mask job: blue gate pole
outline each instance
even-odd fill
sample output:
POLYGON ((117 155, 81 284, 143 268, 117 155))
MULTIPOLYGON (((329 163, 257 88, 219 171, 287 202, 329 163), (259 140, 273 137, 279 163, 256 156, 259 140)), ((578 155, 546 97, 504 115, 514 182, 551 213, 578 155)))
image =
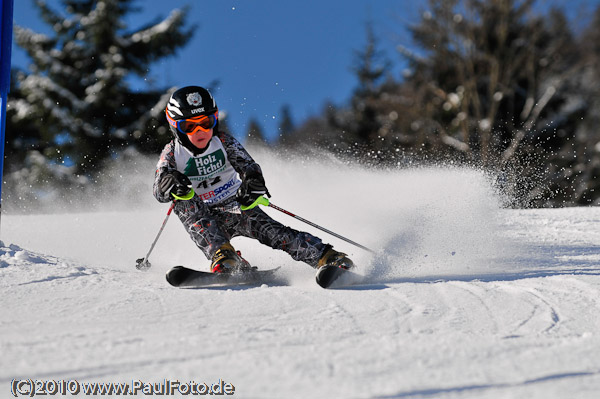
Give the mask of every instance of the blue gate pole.
POLYGON ((5 129, 6 107, 7 98, 10 87, 11 53, 12 47, 13 13, 13 0, 0 0, 0 19, 1 23, 0 30, 0 221, 1 219, 1 207, 3 179, 4 156, 5 144, 5 129))

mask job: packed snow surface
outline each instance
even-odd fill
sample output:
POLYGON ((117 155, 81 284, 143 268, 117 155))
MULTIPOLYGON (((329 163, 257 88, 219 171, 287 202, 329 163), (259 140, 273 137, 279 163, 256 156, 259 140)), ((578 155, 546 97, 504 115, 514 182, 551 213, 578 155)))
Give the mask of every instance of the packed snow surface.
MULTIPOLYGON (((597 208, 506 210, 483 172, 442 168, 389 171, 366 169, 329 160, 290 160, 259 154, 273 203, 377 251, 375 256, 269 208, 264 211, 282 222, 317 235, 351 256, 365 280, 351 287, 325 290, 316 285, 312 268, 249 239, 236 238, 232 242, 248 260, 262 268, 282 266, 279 282, 252 286, 203 289, 176 289, 166 283, 164 275, 171 266, 182 264, 206 271, 208 264, 173 214, 149 259, 153 267, 145 273, 135 269, 135 259, 145 256, 165 217, 169 205, 156 203, 151 195, 152 163, 148 162, 147 174, 118 175, 124 185, 142 185, 137 196, 112 192, 104 207, 75 213, 7 214, 2 216, 0 255, 0 397, 11 397, 17 380, 163 384, 170 382, 225 385, 237 398, 597 398, 600 387, 600 212, 597 208)), ((180 397, 177 390, 171 396, 138 393, 139 397, 180 397)), ((80 392, 76 397, 108 397, 80 392)))

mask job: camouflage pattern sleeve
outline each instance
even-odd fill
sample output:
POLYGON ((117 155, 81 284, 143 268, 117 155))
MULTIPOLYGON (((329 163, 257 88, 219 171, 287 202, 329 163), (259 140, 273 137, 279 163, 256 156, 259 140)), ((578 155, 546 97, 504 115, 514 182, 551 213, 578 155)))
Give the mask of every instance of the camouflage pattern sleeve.
POLYGON ((224 132, 220 132, 216 135, 222 143, 226 151, 229 161, 242 178, 247 175, 257 173, 262 175, 262 171, 260 167, 253 159, 239 141, 229 134, 224 132))
POLYGON ((155 178, 153 186, 153 195, 159 202, 164 203, 169 202, 173 199, 168 195, 163 195, 158 188, 158 183, 164 174, 168 172, 176 169, 176 164, 174 156, 174 150, 175 144, 173 140, 164 147, 162 152, 156 168, 155 174, 155 178))

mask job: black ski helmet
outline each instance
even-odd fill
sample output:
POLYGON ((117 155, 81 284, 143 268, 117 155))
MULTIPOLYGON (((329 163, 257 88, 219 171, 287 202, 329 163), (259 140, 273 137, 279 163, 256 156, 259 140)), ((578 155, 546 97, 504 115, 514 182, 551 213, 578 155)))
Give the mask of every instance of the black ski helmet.
MULTIPOLYGON (((205 88, 197 86, 186 86, 175 91, 171 96, 169 100, 165 111, 171 119, 176 121, 204 115, 210 115, 218 112, 218 108, 215 100, 211 93, 205 88)), ((197 149, 190 143, 184 133, 179 132, 176 127, 170 125, 171 132, 180 143, 196 152, 197 149)), ((218 131, 218 121, 213 131, 218 131)))

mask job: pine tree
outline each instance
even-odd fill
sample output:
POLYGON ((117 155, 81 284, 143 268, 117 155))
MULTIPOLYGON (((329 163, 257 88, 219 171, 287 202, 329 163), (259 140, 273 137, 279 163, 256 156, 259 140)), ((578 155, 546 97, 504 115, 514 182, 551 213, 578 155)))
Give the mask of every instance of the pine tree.
MULTIPOLYGON (((331 103, 324 104, 322 115, 310 118, 298 127, 285 128, 285 107, 282 111, 283 117, 281 128, 282 133, 279 144, 291 149, 301 149, 306 152, 306 146, 313 146, 321 150, 330 150, 339 156, 352 158, 358 155, 363 161, 372 154, 378 154, 382 142, 381 135, 387 133, 387 115, 382 115, 383 110, 389 108, 387 101, 383 99, 384 92, 382 88, 386 86, 391 64, 384 52, 380 50, 378 40, 374 32, 372 24, 368 23, 366 27, 366 42, 364 48, 354 52, 354 63, 351 69, 357 78, 358 84, 352 95, 349 108, 337 106, 331 103)), ((374 162, 378 162, 382 159, 378 158, 374 162)))
POLYGON ((288 145, 288 142, 292 133, 295 129, 295 125, 293 119, 290 106, 286 104, 281 107, 280 116, 280 121, 278 125, 278 142, 283 146, 288 145))
POLYGON ((355 91, 351 100, 354 119, 353 126, 348 129, 351 131, 350 136, 355 136, 360 144, 365 144, 369 147, 373 148, 377 146, 376 144, 381 126, 381 122, 378 118, 377 104, 381 93, 379 89, 383 79, 389 71, 390 65, 383 52, 378 48, 379 44, 373 30, 372 24, 367 24, 366 29, 366 35, 367 41, 364 49, 355 53, 356 66, 352 68, 359 82, 359 86, 355 91))
POLYGON ((169 138, 162 111, 166 102, 165 90, 132 89, 127 79, 133 75, 144 78, 153 62, 173 54, 189 41, 193 29, 185 27, 185 12, 175 10, 165 19, 131 30, 125 25, 124 18, 128 13, 136 11, 133 0, 62 0, 66 16, 52 10, 41 0, 35 0, 44 21, 53 28, 53 37, 37 33, 25 28, 15 26, 15 43, 26 51, 32 61, 30 72, 15 71, 16 80, 9 103, 8 145, 20 153, 22 157, 8 160, 8 167, 13 169, 23 162, 25 153, 35 153, 48 159, 50 163, 65 164, 76 175, 91 176, 103 167, 105 161, 119 157, 124 151, 132 148, 141 153, 158 151, 169 138))
POLYGON ((411 54, 409 58, 413 72, 408 80, 411 85, 420 88, 421 96, 415 105, 422 111, 422 116, 414 125, 429 132, 429 137, 436 137, 442 145, 484 165, 500 165, 511 161, 536 134, 536 127, 551 108, 557 106, 565 96, 561 91, 568 67, 569 49, 575 47, 572 38, 559 19, 561 13, 555 12, 549 20, 558 24, 545 23, 545 17, 536 14, 533 8, 534 0, 429 0, 429 11, 424 12, 422 20, 411 28, 414 41, 422 51, 417 55, 411 54))
POLYGON ((247 131, 247 135, 246 144, 249 146, 259 147, 263 147, 268 146, 267 140, 264 136, 263 130, 259 122, 254 118, 250 119, 247 131))

